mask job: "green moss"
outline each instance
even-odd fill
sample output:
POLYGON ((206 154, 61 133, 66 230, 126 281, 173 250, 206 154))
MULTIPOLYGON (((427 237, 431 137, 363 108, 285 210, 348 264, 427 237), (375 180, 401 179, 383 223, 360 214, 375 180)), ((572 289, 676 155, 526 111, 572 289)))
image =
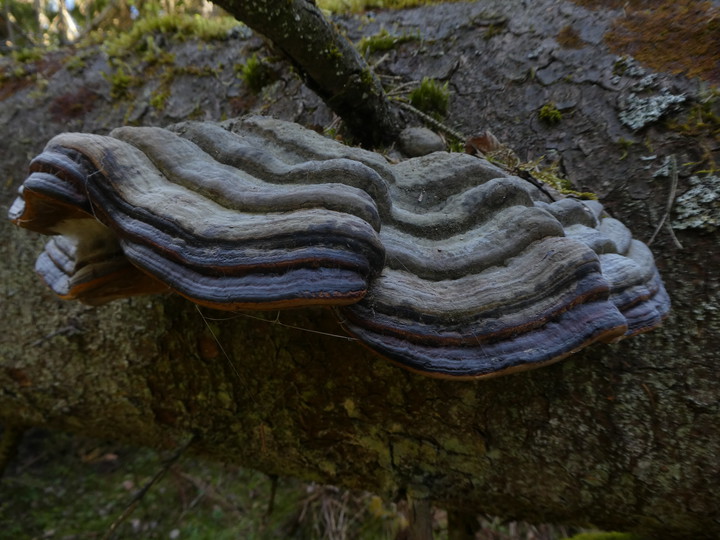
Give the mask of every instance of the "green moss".
POLYGON ((193 77, 217 77, 219 74, 219 68, 206 65, 205 66, 195 65, 188 65, 186 66, 174 66, 166 72, 168 74, 163 77, 175 77, 183 75, 187 75, 193 77))
POLYGON ((503 19, 493 23, 488 26, 483 34, 483 39, 488 40, 494 37, 503 33, 507 25, 507 20, 503 19))
POLYGON ((624 160, 628 155, 630 148, 636 143, 634 141, 620 137, 616 142, 620 147, 622 152, 620 160, 624 160))
POLYGON ((105 77, 111 84, 111 98, 116 99, 128 98, 132 87, 139 83, 139 78, 135 73, 142 69, 145 77, 152 73, 146 70, 158 66, 171 66, 163 72, 161 88, 151 97, 151 106, 162 110, 169 94, 167 88, 173 78, 183 74, 194 76, 214 76, 218 73, 215 68, 191 66, 182 68, 174 66, 175 59, 174 55, 166 51, 159 38, 161 34, 170 39, 184 40, 192 38, 207 40, 224 38, 230 28, 239 24, 233 18, 216 18, 208 19, 197 16, 181 15, 156 17, 146 17, 137 21, 131 30, 127 32, 111 34, 103 44, 103 49, 110 59, 110 64, 117 69, 105 77))
POLYGON ((140 48, 142 49, 141 60, 150 65, 157 64, 173 64, 175 60, 175 55, 161 49, 157 44, 153 35, 148 35, 145 37, 144 46, 140 48))
POLYGON ((515 153, 508 147, 501 145, 499 149, 485 154, 485 158, 492 163, 497 165, 516 175, 523 177, 529 176, 551 187, 562 194, 582 199, 589 199, 594 200, 598 198, 596 194, 591 192, 582 192, 575 190, 572 182, 561 174, 558 163, 552 163, 549 165, 541 165, 546 160, 544 156, 532 161, 522 163, 515 153))
POLYGON ((76 73, 76 74, 84 70, 86 66, 86 56, 82 54, 78 53, 69 58, 66 62, 65 66, 69 72, 76 73))
POLYGON ((451 152, 464 153, 465 151, 465 142, 457 139, 453 139, 449 141, 449 151, 451 152))
POLYGON ((205 115, 205 108, 201 104, 197 104, 194 108, 188 115, 188 119, 193 120, 200 120, 204 119, 205 115))
POLYGON ((372 87, 374 83, 374 76, 371 70, 367 67, 362 70, 360 75, 360 79, 363 85, 367 87, 372 87))
POLYGON ((105 52, 112 58, 117 58, 136 53, 146 53, 151 45, 146 38, 155 34, 160 34, 168 36, 172 39, 182 41, 192 38, 196 38, 203 41, 225 39, 229 30, 240 23, 232 17, 207 18, 196 15, 167 15, 155 17, 145 17, 136 21, 131 30, 127 32, 111 34, 103 40, 101 35, 94 38, 102 41, 105 52))
POLYGON ((713 154, 710 148, 720 144, 720 90, 714 88, 701 94, 698 100, 693 103, 690 108, 681 115, 674 117, 666 122, 667 128, 688 137, 709 143, 704 145, 707 149, 702 161, 710 164, 710 170, 717 171, 717 165, 714 160, 713 154))
POLYGON ((435 80, 425 77, 417 88, 410 92, 409 97, 410 103, 419 110, 438 119, 443 118, 447 113, 449 102, 449 96, 448 83, 442 84, 435 80))
POLYGON ((521 171, 529 171, 534 178, 552 187, 563 194, 581 199, 588 199, 595 200, 598 198, 596 194, 591 192, 582 192, 575 190, 571 180, 560 175, 558 164, 554 163, 548 166, 541 167, 540 163, 544 158, 542 157, 532 162, 521 164, 517 168, 521 171))
POLYGON ((538 112, 538 117, 541 121, 547 125, 551 126, 556 125, 562 120, 562 114, 553 102, 544 105, 538 112))
MULTIPOLYGON (((30 79, 39 77, 42 70, 38 68, 38 65, 47 51, 39 48, 27 48, 13 51, 10 56, 11 60, 0 69, 0 84, 8 81, 24 79, 30 79)), ((0 100, 4 94, 0 91, 0 100)))
POLYGON ((342 60, 342 54, 339 48, 335 45, 332 45, 325 50, 325 56, 332 61, 342 60))
POLYGON ((111 86, 110 94, 112 99, 117 100, 123 99, 130 96, 130 88, 138 83, 138 78, 126 72, 124 67, 120 66, 110 75, 103 73, 103 76, 110 82, 111 86))
POLYGON ((277 75, 270 66, 256 55, 254 55, 248 59, 244 65, 237 65, 235 70, 240 72, 240 76, 245 83, 252 92, 257 94, 266 86, 277 80, 277 75))
POLYGON ((362 38, 357 47, 363 55, 368 55, 376 52, 389 50, 400 44, 412 41, 416 41, 420 39, 419 35, 401 34, 403 35, 394 35, 387 31, 384 27, 381 31, 372 36, 366 36, 362 38))
POLYGON ((160 90, 153 93, 150 98, 150 105, 157 110, 160 111, 164 110, 168 100, 170 96, 170 92, 167 90, 160 90))

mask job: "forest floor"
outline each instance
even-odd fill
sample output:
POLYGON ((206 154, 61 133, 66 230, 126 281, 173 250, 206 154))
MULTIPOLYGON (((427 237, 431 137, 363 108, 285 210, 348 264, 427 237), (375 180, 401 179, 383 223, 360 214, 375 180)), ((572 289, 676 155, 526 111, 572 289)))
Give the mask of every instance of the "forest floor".
MULTIPOLYGON (((369 493, 357 492, 285 478, 275 480, 262 473, 234 466, 211 463, 185 456, 172 465, 160 482, 150 489, 132 513, 116 527, 112 539, 191 539, 195 540, 264 539, 392 540, 402 538, 407 522, 405 504, 385 501, 369 493)), ((19 455, 5 475, 0 486, 0 539, 55 539, 78 540, 103 538, 131 503, 135 494, 161 470, 166 456, 152 450, 122 446, 115 443, 39 430, 27 434, 19 455)), ((578 529, 544 524, 525 524, 478 515, 482 527, 476 538, 484 540, 554 540, 566 538, 578 529)), ((447 539, 447 514, 441 509, 435 509, 433 522, 436 540, 447 539)))

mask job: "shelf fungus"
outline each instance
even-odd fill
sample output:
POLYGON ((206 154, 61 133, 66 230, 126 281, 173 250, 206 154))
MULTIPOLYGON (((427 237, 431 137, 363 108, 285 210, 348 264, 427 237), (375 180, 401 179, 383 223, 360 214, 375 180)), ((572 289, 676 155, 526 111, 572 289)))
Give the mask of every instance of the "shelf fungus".
POLYGON ((392 164, 376 153, 342 145, 294 124, 263 117, 251 116, 219 124, 186 122, 167 128, 123 127, 105 136, 70 132, 56 136, 30 164, 30 173, 8 215, 17 225, 52 236, 36 263, 36 270, 58 296, 94 304, 137 294, 172 291, 202 305, 225 310, 276 309, 314 305, 334 306, 344 327, 373 350, 409 369, 429 375, 452 378, 481 378, 531 368, 561 359, 594 342, 610 342, 654 328, 668 315, 670 303, 650 252, 622 223, 606 215, 598 202, 564 198, 554 201, 533 185, 475 156, 440 152, 392 164))

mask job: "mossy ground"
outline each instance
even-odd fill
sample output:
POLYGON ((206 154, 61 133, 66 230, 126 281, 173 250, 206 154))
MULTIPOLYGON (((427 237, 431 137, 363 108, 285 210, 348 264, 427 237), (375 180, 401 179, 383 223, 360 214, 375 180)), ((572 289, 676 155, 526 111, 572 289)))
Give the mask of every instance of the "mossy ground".
POLYGON ((387 29, 383 28, 377 34, 370 36, 366 36, 362 38, 358 45, 358 49, 366 56, 375 52, 380 52, 389 50, 403 43, 411 41, 420 41, 420 35, 411 35, 405 34, 395 35, 389 32, 387 29))
POLYGON ((546 103, 538 112, 538 118, 544 123, 548 125, 555 125, 559 124, 562 119, 562 114, 554 103, 546 103))

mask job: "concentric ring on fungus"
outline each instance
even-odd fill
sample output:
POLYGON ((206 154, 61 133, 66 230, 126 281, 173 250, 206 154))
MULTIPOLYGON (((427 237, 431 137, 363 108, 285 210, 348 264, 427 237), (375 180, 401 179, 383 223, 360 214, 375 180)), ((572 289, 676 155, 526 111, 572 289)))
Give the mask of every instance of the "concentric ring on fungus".
POLYGON ((344 327, 369 347, 406 368, 433 376, 464 379, 496 376, 557 361, 597 341, 613 341, 657 327, 668 314, 670 303, 650 252, 621 222, 606 216, 600 203, 567 198, 553 202, 528 182, 510 175, 484 160, 469 155, 439 152, 391 165, 379 154, 345 146, 294 124, 263 117, 252 116, 219 124, 187 122, 168 128, 123 127, 105 136, 69 132, 54 137, 34 161, 8 216, 17 225, 53 236, 36 262, 36 270, 57 295, 95 305, 130 295, 174 291, 197 303, 219 309, 274 309, 315 305, 336 306, 344 327))

